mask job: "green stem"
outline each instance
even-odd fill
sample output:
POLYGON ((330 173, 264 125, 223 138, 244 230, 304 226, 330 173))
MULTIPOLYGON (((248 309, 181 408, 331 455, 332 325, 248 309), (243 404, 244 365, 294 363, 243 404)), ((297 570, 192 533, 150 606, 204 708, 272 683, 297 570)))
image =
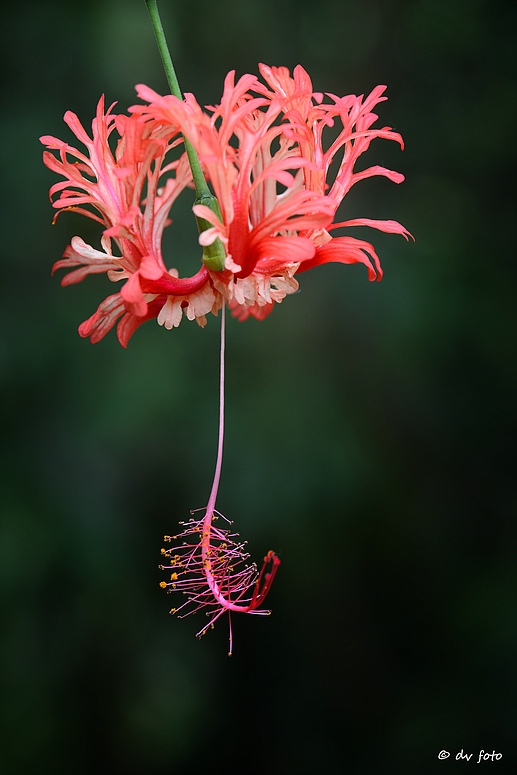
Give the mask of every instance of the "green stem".
MULTIPOLYGON (((156 0, 145 0, 150 17, 168 83, 171 93, 182 101, 183 97, 177 78, 166 40, 158 9, 156 0)), ((183 135, 185 147, 191 169, 196 192, 196 199, 195 204, 202 204, 208 207, 222 220, 218 201, 209 188, 205 178, 195 149, 185 135, 183 135)), ((224 271, 226 254, 222 243, 218 238, 213 244, 203 248, 203 261, 208 268, 214 271, 224 271)), ((200 233, 211 227, 210 223, 204 219, 196 217, 197 226, 200 233)))

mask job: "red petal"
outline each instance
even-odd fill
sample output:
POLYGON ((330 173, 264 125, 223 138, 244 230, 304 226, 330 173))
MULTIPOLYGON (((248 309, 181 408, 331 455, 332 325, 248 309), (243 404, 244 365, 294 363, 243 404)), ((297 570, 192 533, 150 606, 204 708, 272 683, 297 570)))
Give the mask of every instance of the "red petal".
POLYGON ((379 259, 374 248, 370 243, 350 237, 339 237, 331 239, 331 242, 316 248, 316 254, 313 258, 303 262, 297 272, 297 274, 323 264, 331 262, 338 262, 346 264, 362 263, 367 267, 368 273, 368 279, 371 281, 382 279, 383 273, 379 259))
POLYGON ((131 275, 126 283, 119 292, 124 300, 129 311, 140 317, 147 315, 147 305, 140 285, 138 272, 131 275))
POLYGON ((256 262, 261 261, 262 263, 259 270, 263 273, 267 265, 263 261, 270 260, 275 261, 278 266, 279 261, 284 265, 291 263, 296 263, 307 260, 313 257, 315 253, 315 248, 312 242, 305 237, 297 236, 275 236, 277 237, 263 238, 255 248, 254 255, 256 262))
POLYGON ((204 265, 195 275, 189 278, 175 278, 166 273, 162 274, 161 278, 154 280, 148 280, 144 278, 140 278, 140 286, 143 293, 157 293, 183 296, 198 290, 208 281, 209 275, 208 271, 204 265))
POLYGON ((149 320, 157 317, 163 306, 166 302, 166 296, 161 296, 148 303, 148 311, 146 315, 142 317, 138 317, 129 312, 124 315, 119 322, 117 328, 117 336, 121 345, 126 348, 129 340, 135 331, 140 325, 149 320))

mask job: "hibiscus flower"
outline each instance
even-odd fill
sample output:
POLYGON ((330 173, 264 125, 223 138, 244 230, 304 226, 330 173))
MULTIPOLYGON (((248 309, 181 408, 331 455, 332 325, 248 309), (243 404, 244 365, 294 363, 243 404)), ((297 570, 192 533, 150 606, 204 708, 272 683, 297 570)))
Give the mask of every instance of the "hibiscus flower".
POLYGON ((184 314, 205 326, 207 312, 216 313, 225 302, 240 321, 252 316, 263 320, 275 305, 298 289, 297 274, 331 261, 366 264, 370 281, 383 277, 380 262, 372 244, 349 236, 331 237, 332 229, 361 225, 410 236, 400 223, 362 218, 332 223, 343 197, 357 181, 379 174, 399 183, 404 176, 380 166, 354 172, 355 162, 376 137, 403 142, 399 134, 387 127, 375 129, 376 114, 371 109, 384 99, 385 86, 376 87, 368 97, 325 95, 314 91, 310 78, 301 66, 296 67, 292 77, 287 69, 259 65, 265 84, 252 74, 243 75, 236 83, 233 70, 226 76, 221 103, 203 110, 191 93, 181 100, 172 95, 161 96, 142 84, 136 91, 145 104, 131 107, 128 115, 115 115, 100 99, 90 138, 74 113, 68 112, 64 120, 87 149, 88 155, 51 136, 40 138, 47 148, 59 150, 59 158, 46 151, 44 163, 66 179, 49 190, 57 211, 74 209, 104 224, 100 251, 75 237, 53 269, 71 268, 61 283, 67 285, 82 280, 87 274, 106 272, 111 282, 126 281, 119 292, 106 297, 95 313, 79 327, 79 333, 96 343, 117 323, 118 338, 124 346, 138 325, 153 317, 168 329, 178 326, 184 314), (225 269, 218 271, 203 263, 193 277, 179 278, 175 268, 167 270, 161 253, 161 240, 171 206, 179 194, 193 183, 185 152, 170 160, 185 136, 192 144, 219 204, 219 215, 203 203, 194 204, 194 215, 208 226, 198 237, 201 248, 220 240, 226 251, 225 269), (324 148, 324 129, 340 122, 338 137, 324 148), (343 156, 331 180, 330 168, 338 153, 343 156), (113 132, 120 138, 113 144, 113 132))

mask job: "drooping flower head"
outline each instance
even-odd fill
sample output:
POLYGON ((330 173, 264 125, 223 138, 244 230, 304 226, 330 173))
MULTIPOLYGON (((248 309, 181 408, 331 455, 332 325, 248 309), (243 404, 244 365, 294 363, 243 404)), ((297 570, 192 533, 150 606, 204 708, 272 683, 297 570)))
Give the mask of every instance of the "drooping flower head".
POLYGON ((233 71, 226 78, 221 104, 203 110, 190 93, 182 101, 171 95, 163 97, 144 86, 137 87, 138 96, 148 104, 131 107, 129 115, 114 115, 112 106, 105 112, 101 98, 89 137, 75 114, 68 112, 64 119, 87 150, 87 155, 52 136, 40 138, 47 148, 58 150, 59 157, 45 151, 44 163, 66 179, 50 188, 56 210, 77 210, 105 226, 99 251, 75 237, 54 269, 73 269, 61 282, 65 285, 81 281, 87 274, 106 272, 112 282, 124 281, 120 291, 105 298, 94 315, 80 325, 79 333, 96 343, 117 323, 118 338, 124 346, 138 325, 152 317, 169 329, 180 324, 182 314, 204 326, 207 312, 216 313, 224 301, 241 321, 250 315, 263 320, 284 297, 298 290, 297 274, 329 261, 366 264, 370 280, 383 276, 373 245, 349 236, 331 237, 332 228, 364 225, 409 237, 400 223, 360 218, 332 225, 338 206, 354 182, 378 174, 400 183, 404 176, 378 166, 355 173, 354 163, 376 137, 403 142, 390 128, 372 129, 377 117, 371 109, 383 99, 384 87, 378 87, 367 97, 337 97, 314 92, 307 72, 299 65, 292 76, 286 68, 259 67, 265 84, 253 75, 243 75, 236 83, 233 71), (224 271, 214 272, 203 264, 191 277, 179 278, 176 269, 166 267, 161 251, 161 239, 173 201, 192 181, 185 153, 170 161, 184 134, 192 142, 220 205, 221 219, 204 204, 194 205, 194 212, 212 226, 200 234, 199 243, 206 246, 219 238, 228 252, 224 271), (339 120, 343 129, 327 149, 323 143, 324 129, 339 120), (333 180, 329 181, 331 163, 342 150, 342 159, 333 180))

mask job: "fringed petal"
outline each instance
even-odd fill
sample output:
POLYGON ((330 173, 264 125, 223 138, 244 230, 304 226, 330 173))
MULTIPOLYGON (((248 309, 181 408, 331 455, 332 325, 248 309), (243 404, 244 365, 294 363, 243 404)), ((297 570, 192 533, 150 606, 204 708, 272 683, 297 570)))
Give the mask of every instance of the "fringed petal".
POLYGON ((399 222, 391 220, 375 220, 364 218, 361 218, 333 224, 328 228, 332 230, 338 228, 356 226, 365 226, 379 230, 383 232, 401 234, 408 242, 410 238, 414 240, 413 235, 403 226, 399 222))
POLYGON ((337 262, 346 264, 363 263, 367 268, 369 281, 381 280, 383 273, 379 259, 374 248, 370 243, 350 237, 336 237, 330 242, 317 248, 314 258, 302 263, 299 268, 297 274, 329 262, 337 262))
POLYGON ((141 277, 142 277, 148 280, 158 280, 163 274, 163 270, 156 260, 151 256, 146 256, 142 258, 139 270, 141 277))
POLYGON ((77 115, 71 111, 67 111, 64 115, 64 120, 65 122, 76 136, 82 143, 88 147, 92 145, 92 139, 88 135, 84 129, 77 115))
POLYGON ((130 312, 138 317, 144 317, 147 313, 147 306, 142 289, 140 285, 139 274, 137 273, 131 275, 128 280, 122 288, 120 292, 128 310, 130 312))
POLYGON ((183 315, 181 304, 181 299, 177 297, 167 297, 167 300, 159 313, 157 321, 159 325, 163 325, 168 330, 179 326, 183 315))
POLYGON ((376 165, 359 172, 354 172, 352 178, 354 183, 374 176, 382 176, 387 178, 398 185, 403 182, 405 178, 403 174, 397 172, 378 165, 376 165))
MULTIPOLYGON (((265 271, 266 267, 265 260, 272 260, 277 271, 279 265, 283 265, 305 261, 313 257, 316 249, 314 245, 308 238, 301 236, 279 236, 262 239, 255 249, 256 267, 258 271, 265 271), (261 262, 262 269, 259 269, 259 262, 261 262)), ((268 267, 271 270, 273 266, 268 267)))
POLYGON ((267 303, 261 306, 257 304, 250 306, 240 304, 234 300, 228 303, 232 316, 241 322, 245 321, 251 316, 259 320, 263 320, 273 311, 274 303, 267 303))
POLYGON ((111 254, 96 250, 85 242, 79 237, 73 237, 71 243, 65 250, 62 259, 54 263, 52 270, 52 275, 56 271, 63 268, 81 267, 64 276, 61 281, 61 286, 66 286, 80 282, 89 274, 96 274, 110 271, 119 268, 117 261, 111 254))
POLYGON ((121 345, 126 348, 129 340, 138 327, 149 320, 156 318, 159 314, 166 301, 165 297, 161 296, 148 302, 147 307, 147 312, 144 316, 138 317, 130 312, 126 312, 119 322, 117 328, 117 337, 121 345))
POLYGON ((80 325, 78 331, 80 336, 84 338, 90 338, 91 343, 95 343, 99 341, 109 332, 116 322, 119 317, 125 312, 125 305, 120 293, 117 293, 107 297, 99 306, 96 312, 89 318, 80 325))

